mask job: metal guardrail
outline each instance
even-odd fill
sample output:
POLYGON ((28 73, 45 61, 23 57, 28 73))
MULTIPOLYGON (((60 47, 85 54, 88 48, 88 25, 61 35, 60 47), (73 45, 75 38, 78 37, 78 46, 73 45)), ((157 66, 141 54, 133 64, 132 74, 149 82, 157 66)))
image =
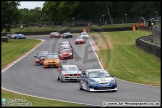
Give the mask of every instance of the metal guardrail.
POLYGON ((146 52, 156 57, 161 60, 161 46, 158 45, 153 43, 153 36, 151 35, 147 36, 144 36, 136 39, 136 47, 137 47, 146 52))

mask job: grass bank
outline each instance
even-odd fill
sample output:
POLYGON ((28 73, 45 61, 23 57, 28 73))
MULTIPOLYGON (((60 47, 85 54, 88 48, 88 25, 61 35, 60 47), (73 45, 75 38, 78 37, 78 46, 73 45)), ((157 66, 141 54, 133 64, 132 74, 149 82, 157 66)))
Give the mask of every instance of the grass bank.
POLYGON ((100 51, 97 52, 98 55, 104 68, 110 72, 110 73, 115 75, 115 77, 125 80, 133 82, 151 85, 158 86, 160 86, 161 82, 161 78, 160 65, 160 61, 156 58, 151 55, 144 52, 137 48, 136 49, 135 43, 135 39, 139 38, 139 37, 151 35, 151 32, 136 30, 138 31, 130 31, 112 32, 92 33, 90 33, 94 40, 97 44, 99 48, 100 51))

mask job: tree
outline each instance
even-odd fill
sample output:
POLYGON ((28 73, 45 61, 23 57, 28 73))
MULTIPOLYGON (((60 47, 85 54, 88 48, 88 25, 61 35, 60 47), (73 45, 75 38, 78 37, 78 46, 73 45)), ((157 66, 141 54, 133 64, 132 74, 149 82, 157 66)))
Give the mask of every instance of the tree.
POLYGON ((21 17, 20 12, 18 8, 19 4, 20 6, 19 1, 1 1, 1 32, 2 32, 4 28, 8 33, 10 31, 12 23, 13 24, 15 23, 13 22, 18 23, 21 17))

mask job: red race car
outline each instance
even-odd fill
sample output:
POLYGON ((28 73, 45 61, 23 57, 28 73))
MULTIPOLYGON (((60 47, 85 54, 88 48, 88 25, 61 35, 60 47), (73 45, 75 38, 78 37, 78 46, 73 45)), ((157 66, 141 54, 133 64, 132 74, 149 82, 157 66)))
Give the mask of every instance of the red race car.
POLYGON ((86 43, 86 39, 80 36, 75 39, 75 44, 85 44, 86 43))
POLYGON ((69 49, 61 49, 59 52, 59 56, 60 60, 69 59, 73 59, 73 54, 71 50, 69 49))
POLYGON ((35 57, 34 55, 35 59, 35 63, 37 67, 37 65, 42 65, 44 60, 44 58, 46 55, 46 54, 50 53, 47 51, 42 51, 38 52, 38 53, 35 57))
POLYGON ((57 32, 54 32, 50 33, 50 38, 61 38, 61 34, 57 32))

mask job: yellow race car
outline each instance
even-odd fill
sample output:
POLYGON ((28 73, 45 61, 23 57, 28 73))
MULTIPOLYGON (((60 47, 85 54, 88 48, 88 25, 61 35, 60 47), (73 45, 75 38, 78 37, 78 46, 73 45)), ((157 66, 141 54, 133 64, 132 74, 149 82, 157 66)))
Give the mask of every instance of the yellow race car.
POLYGON ((44 63, 43 64, 44 68, 49 67, 60 67, 61 63, 59 58, 58 53, 50 53, 46 54, 46 55, 44 59, 44 63))

